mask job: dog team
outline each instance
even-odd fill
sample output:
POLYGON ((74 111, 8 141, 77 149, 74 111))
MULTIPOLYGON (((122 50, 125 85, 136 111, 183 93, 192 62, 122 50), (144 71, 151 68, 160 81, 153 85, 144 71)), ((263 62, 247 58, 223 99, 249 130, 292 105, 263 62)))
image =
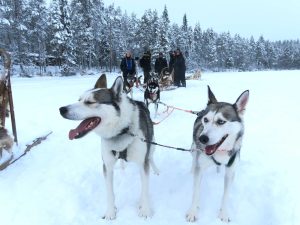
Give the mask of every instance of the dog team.
MULTIPOLYGON (((152 77, 147 80, 147 86, 144 93, 144 102, 134 100, 128 96, 124 89, 126 78, 117 77, 112 86, 108 89, 106 75, 101 75, 92 89, 84 92, 76 103, 61 107, 59 111, 65 119, 81 121, 78 126, 69 132, 69 140, 80 138, 93 131, 101 137, 101 149, 103 164, 103 172, 105 180, 107 195, 107 208, 103 218, 109 220, 116 219, 116 209, 113 185, 114 167, 118 159, 135 162, 139 166, 141 181, 141 192, 138 210, 138 215, 146 218, 151 217, 153 213, 151 209, 149 197, 149 172, 151 167, 155 173, 159 173, 153 159, 153 155, 155 148, 153 125, 148 108, 149 103, 154 102, 157 106, 160 96, 158 79, 152 77)), ((193 222, 197 220, 200 200, 200 181, 205 169, 211 166, 218 167, 222 165, 225 167, 224 188, 219 217, 224 222, 230 222, 228 211, 229 194, 240 152, 244 131, 243 117, 249 97, 249 90, 244 91, 233 104, 219 101, 208 86, 208 100, 206 108, 199 113, 194 123, 191 149, 192 157, 191 164, 194 184, 191 199, 191 205, 186 214, 186 221, 193 222)))
MULTIPOLYGON (((167 70, 169 74, 172 74, 174 86, 179 87, 186 87, 186 81, 185 74, 186 70, 185 59, 180 49, 179 48, 174 51, 169 51, 169 64, 161 51, 159 52, 154 64, 154 71, 160 79, 162 75, 163 70, 167 70)), ((144 83, 145 85, 151 76, 150 74, 152 66, 151 65, 151 53, 148 49, 142 56, 141 58, 137 57, 133 58, 131 52, 127 51, 125 55, 121 61, 120 68, 122 72, 126 88, 128 89, 132 88, 132 84, 134 84, 133 80, 137 81, 136 79, 137 64, 142 68, 144 77, 144 83)), ((129 90, 126 91, 129 92, 129 90)))

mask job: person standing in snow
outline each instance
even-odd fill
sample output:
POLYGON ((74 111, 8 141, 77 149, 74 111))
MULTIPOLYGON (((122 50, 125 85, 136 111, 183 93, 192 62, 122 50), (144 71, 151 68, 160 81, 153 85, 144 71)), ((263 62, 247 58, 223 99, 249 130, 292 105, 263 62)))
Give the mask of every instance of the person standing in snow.
POLYGON ((169 62, 169 72, 172 73, 174 68, 173 69, 175 58, 175 51, 170 51, 169 54, 170 59, 169 62))
POLYGON ((140 67, 143 69, 144 75, 144 83, 145 85, 150 77, 151 65, 151 54, 149 50, 146 52, 145 52, 139 62, 140 67))
POLYGON ((156 59, 155 64, 155 72, 158 73, 159 77, 161 75, 161 71, 165 68, 169 66, 168 65, 166 58, 163 57, 163 53, 161 52, 159 52, 159 57, 156 59))
POLYGON ((128 74, 130 76, 134 76, 136 73, 136 65, 134 59, 133 59, 130 51, 127 51, 124 58, 122 60, 120 66, 121 72, 122 70, 124 82, 128 82, 127 81, 128 74))
POLYGON ((174 65, 174 85, 178 87, 186 87, 186 82, 185 75, 186 69, 185 60, 180 49, 177 49, 175 54, 174 65))

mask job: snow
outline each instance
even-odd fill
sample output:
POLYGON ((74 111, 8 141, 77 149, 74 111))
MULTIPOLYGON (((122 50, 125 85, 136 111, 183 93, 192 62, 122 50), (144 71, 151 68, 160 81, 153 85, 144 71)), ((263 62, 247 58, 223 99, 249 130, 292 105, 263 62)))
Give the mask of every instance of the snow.
MULTIPOLYGON (((153 157, 160 170, 159 177, 151 173, 150 180, 151 201, 154 214, 152 218, 146 220, 138 216, 137 209, 140 187, 138 168, 132 163, 127 163, 124 171, 118 163, 116 167, 114 183, 118 211, 116 220, 109 222, 101 219, 106 209, 106 197, 101 158, 100 139, 93 132, 82 139, 70 141, 68 137, 68 131, 79 123, 63 119, 58 112, 59 107, 75 102, 84 90, 91 89, 99 76, 93 76, 12 78, 12 84, 19 143, 14 149, 15 155, 19 154, 36 137, 53 132, 43 143, 35 147, 23 158, 0 173, 0 225, 83 225, 106 224, 122 225, 143 224, 153 225, 168 224, 187 224, 184 216, 191 203, 192 192, 191 157, 189 153, 158 147, 153 157)), ((211 87, 218 100, 233 103, 244 90, 250 89, 250 98, 245 117, 245 134, 240 161, 230 197, 230 212, 232 220, 231 224, 254 225, 295 225, 300 223, 299 184, 298 166, 300 161, 300 152, 297 144, 298 136, 300 103, 297 97, 300 78, 300 71, 269 71, 265 72, 248 72, 204 73, 201 80, 187 80, 187 87, 161 93, 161 99, 164 103, 185 109, 198 110, 203 109, 207 102, 207 84, 211 87)), ((185 148, 189 148, 191 144, 194 115, 175 110, 169 117, 160 124, 155 126, 155 138, 158 143, 185 148)), ((214 167, 205 172, 201 185, 201 204, 197 224, 223 224, 217 217, 222 195, 224 170, 217 174, 214 167)), ((134 89, 134 99, 143 100, 143 94, 140 90, 134 89)), ((107 83, 112 84, 117 74, 109 74, 107 83)), ((11 131, 8 117, 6 126, 11 131)), ((164 107, 160 105, 159 112, 163 111, 164 107)))

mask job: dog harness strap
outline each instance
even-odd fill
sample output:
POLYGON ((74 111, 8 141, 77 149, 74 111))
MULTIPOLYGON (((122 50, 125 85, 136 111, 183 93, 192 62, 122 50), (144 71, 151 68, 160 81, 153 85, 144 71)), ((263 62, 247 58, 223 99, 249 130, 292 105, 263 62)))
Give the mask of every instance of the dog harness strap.
POLYGON ((216 160, 212 155, 211 157, 214 163, 218 166, 220 166, 222 164, 216 160))
POLYGON ((115 136, 118 136, 128 133, 129 129, 129 127, 125 127, 127 128, 123 128, 120 132, 120 133, 115 136))
POLYGON ((116 159, 122 159, 126 161, 127 161, 127 148, 125 149, 124 150, 119 152, 114 150, 112 150, 112 154, 116 157, 118 158, 116 159))
MULTIPOLYGON (((234 162, 237 154, 239 152, 237 151, 236 150, 230 158, 227 164, 226 163, 226 167, 230 167, 234 162)), ((211 158, 216 165, 219 166, 222 164, 216 160, 212 155, 211 158)))
POLYGON ((234 162, 238 151, 235 151, 234 153, 229 160, 226 166, 226 167, 230 167, 234 162))

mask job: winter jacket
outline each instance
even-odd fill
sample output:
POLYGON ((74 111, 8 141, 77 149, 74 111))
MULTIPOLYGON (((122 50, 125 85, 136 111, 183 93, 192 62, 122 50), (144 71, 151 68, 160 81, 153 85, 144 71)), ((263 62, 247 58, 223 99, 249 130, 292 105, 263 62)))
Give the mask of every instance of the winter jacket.
POLYGON ((175 57, 173 53, 170 53, 169 69, 170 74, 174 68, 175 57))
POLYGON ((177 72, 181 73, 185 73, 186 69, 185 60, 182 54, 181 54, 177 56, 175 56, 174 63, 173 68, 174 66, 174 71, 177 72))
POLYGON ((139 62, 140 66, 144 71, 145 72, 150 72, 151 70, 151 54, 147 53, 144 53, 144 54, 140 60, 139 62))
POLYGON ((155 72, 159 74, 160 76, 162 69, 163 69, 169 66, 168 65, 168 64, 166 59, 162 57, 160 57, 156 59, 155 64, 155 72))
POLYGON ((174 61, 174 85, 177 86, 181 86, 186 87, 185 75, 186 69, 185 60, 182 54, 178 55, 176 55, 174 61))
POLYGON ((130 57, 124 57, 121 62, 120 67, 120 68, 123 73, 123 74, 128 75, 126 74, 135 75, 136 73, 136 67, 134 59, 130 57))

